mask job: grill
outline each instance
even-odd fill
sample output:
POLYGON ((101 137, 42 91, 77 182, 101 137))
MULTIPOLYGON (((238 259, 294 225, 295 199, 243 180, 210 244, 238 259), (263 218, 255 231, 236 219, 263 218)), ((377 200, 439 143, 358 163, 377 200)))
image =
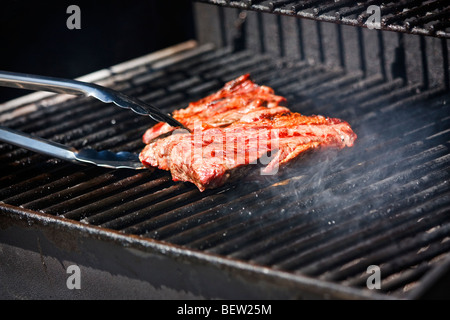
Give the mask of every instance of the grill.
POLYGON ((202 2, 262 12, 266 12, 336 23, 362 27, 367 27, 367 21, 370 16, 374 14, 374 10, 368 10, 370 6, 377 6, 380 14, 379 29, 391 31, 403 32, 424 35, 428 35, 449 38, 450 34, 448 30, 450 23, 448 17, 450 6, 446 1, 428 1, 418 0, 414 1, 410 0, 394 1, 372 0, 361 2, 350 0, 338 0, 334 1, 312 0, 305 1, 287 0, 276 0, 272 1, 262 0, 235 1, 231 0, 201 0, 202 2))
MULTIPOLYGON (((285 96, 291 110, 305 114, 322 114, 347 120, 358 135, 355 147, 310 155, 278 175, 251 178, 200 193, 192 184, 173 182, 169 173, 157 170, 133 171, 77 166, 5 144, 0 145, 1 176, 0 181, 0 254, 5 262, 0 265, 4 297, 108 298, 113 297, 266 298, 416 299, 447 295, 444 282, 450 261, 450 164, 449 69, 447 4, 443 1, 368 1, 365 5, 352 1, 205 1, 193 3, 197 24, 197 39, 95 73, 83 78, 124 92, 156 105, 169 112, 207 95, 238 76, 248 72, 256 83, 271 86, 277 94, 285 96), (381 5, 382 20, 381 30, 362 29, 366 5, 381 5), (67 290, 67 267, 72 264, 81 266, 82 290, 67 290), (380 289, 368 289, 371 266, 379 267, 381 279, 380 289)), ((143 148, 142 133, 155 122, 148 118, 86 98, 36 93, 6 103, 1 107, 0 120, 3 125, 72 146, 138 152, 143 148)))

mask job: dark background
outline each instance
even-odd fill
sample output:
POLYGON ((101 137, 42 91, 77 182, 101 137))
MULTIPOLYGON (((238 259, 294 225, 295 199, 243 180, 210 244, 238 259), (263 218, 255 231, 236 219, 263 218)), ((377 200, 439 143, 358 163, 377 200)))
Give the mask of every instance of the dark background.
MULTIPOLYGON (((0 70, 19 72, 68 78, 75 78, 112 65, 191 39, 195 38, 191 4, 190 0, 163 1, 159 0, 85 1, 72 0, 48 1, 19 1, 3 1, 0 5, 0 70), (69 30, 65 24, 70 15, 66 11, 69 5, 79 5, 81 12, 81 30, 69 30)), ((30 91, 0 87, 0 103, 22 95, 30 93, 30 91)))

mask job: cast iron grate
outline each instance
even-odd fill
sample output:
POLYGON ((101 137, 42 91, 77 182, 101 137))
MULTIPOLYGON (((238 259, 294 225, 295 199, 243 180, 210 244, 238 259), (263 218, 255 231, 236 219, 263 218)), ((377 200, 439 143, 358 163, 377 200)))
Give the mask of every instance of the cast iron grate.
POLYGON ((445 0, 409 0, 393 1, 373 0, 365 1, 343 0, 308 0, 304 1, 294 0, 244 0, 240 1, 228 0, 197 0, 197 1, 249 10, 294 16, 316 20, 332 22, 361 27, 368 27, 367 22, 379 22, 379 25, 373 26, 378 29, 431 36, 450 38, 450 4, 445 0), (369 19, 376 11, 368 10, 370 6, 376 6, 380 14, 380 21, 369 19))

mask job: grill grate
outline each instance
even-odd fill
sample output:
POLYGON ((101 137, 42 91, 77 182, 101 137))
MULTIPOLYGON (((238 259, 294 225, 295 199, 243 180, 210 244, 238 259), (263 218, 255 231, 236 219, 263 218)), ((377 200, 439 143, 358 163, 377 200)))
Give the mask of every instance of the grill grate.
MULTIPOLYGON (((237 183, 201 193, 192 184, 172 182, 167 172, 155 171, 136 172, 77 166, 52 159, 4 144, 0 145, 1 171, 5 173, 0 178, 0 200, 6 204, 58 216, 111 230, 175 244, 189 250, 195 250, 356 288, 362 291, 366 290, 367 266, 379 265, 383 273, 382 293, 399 298, 412 295, 428 271, 441 264, 450 251, 450 216, 446 213, 450 210, 449 97, 447 90, 405 83, 402 79, 385 80, 380 74, 365 79, 361 72, 350 73, 300 61, 284 60, 248 51, 234 52, 228 48, 213 49, 209 45, 200 47, 112 76, 114 86, 169 111, 202 97, 239 75, 249 72, 256 83, 272 86, 277 93, 286 97, 292 110, 307 114, 323 114, 348 120, 359 137, 354 148, 314 154, 277 176, 237 183)), ((141 135, 152 124, 152 120, 115 107, 108 107, 86 98, 75 98, 54 104, 45 99, 36 102, 37 110, 5 121, 4 125, 76 147, 85 146, 137 152, 142 148, 141 135)))
POLYGON ((442 0, 427 1, 421 0, 386 1, 378 0, 371 0, 363 2, 351 0, 309 0, 305 1, 291 0, 244 0, 240 1, 228 0, 198 0, 196 1, 256 11, 266 12, 299 17, 322 21, 332 22, 355 26, 367 27, 368 18, 373 14, 373 10, 368 13, 368 9, 370 5, 378 6, 380 10, 380 24, 379 29, 431 36, 450 38, 450 20, 448 20, 450 7, 448 1, 442 0))

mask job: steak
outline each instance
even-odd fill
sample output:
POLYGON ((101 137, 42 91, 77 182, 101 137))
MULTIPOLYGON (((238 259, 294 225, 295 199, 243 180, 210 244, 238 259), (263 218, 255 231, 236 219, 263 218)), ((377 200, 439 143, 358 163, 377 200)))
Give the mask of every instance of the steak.
POLYGON ((230 181, 240 178, 257 165, 262 175, 272 175, 277 173, 280 168, 307 151, 326 147, 341 148, 353 146, 356 136, 348 123, 336 118, 328 118, 319 115, 307 116, 290 111, 285 105, 286 98, 275 95, 273 89, 255 84, 247 74, 227 83, 220 90, 198 101, 190 103, 187 108, 174 111, 172 116, 192 131, 176 129, 165 123, 159 123, 146 131, 142 139, 146 145, 140 154, 140 160, 144 165, 170 171, 174 181, 188 181, 194 183, 200 191, 218 187, 230 181))

